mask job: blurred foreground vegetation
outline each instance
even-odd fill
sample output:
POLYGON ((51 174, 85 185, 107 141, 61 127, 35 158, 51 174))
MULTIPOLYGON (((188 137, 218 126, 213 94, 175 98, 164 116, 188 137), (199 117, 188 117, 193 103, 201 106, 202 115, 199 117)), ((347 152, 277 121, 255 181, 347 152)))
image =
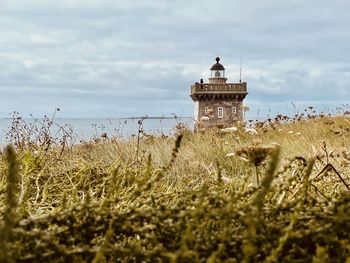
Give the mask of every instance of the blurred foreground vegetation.
POLYGON ((58 140, 51 137, 49 130, 51 124, 49 119, 41 128, 29 130, 21 124, 21 119, 15 119, 9 137, 14 144, 1 150, 0 171, 0 262, 350 262, 350 140, 350 118, 346 115, 338 117, 331 117, 320 115, 303 118, 286 119, 281 116, 263 123, 257 123, 251 130, 240 126, 236 129, 216 130, 194 133, 182 126, 178 126, 174 136, 152 136, 139 133, 134 139, 110 138, 105 135, 90 142, 84 142, 74 145, 67 143, 69 136, 67 132, 58 140))

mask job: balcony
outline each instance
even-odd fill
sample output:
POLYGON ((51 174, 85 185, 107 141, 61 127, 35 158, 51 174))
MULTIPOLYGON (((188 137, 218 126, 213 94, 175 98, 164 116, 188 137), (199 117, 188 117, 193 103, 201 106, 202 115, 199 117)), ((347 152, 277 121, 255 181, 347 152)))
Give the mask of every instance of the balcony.
POLYGON ((246 81, 241 83, 230 83, 220 84, 202 83, 204 84, 199 83, 195 83, 195 84, 191 86, 191 94, 198 93, 206 94, 215 93, 228 93, 233 94, 231 93, 240 94, 247 94, 247 85, 246 81))

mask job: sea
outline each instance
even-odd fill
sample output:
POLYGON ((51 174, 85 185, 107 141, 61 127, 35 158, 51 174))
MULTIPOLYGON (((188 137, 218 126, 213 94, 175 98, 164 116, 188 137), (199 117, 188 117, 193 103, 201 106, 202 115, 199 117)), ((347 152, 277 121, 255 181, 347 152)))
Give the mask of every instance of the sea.
POLYGON ((154 135, 171 135, 176 133, 176 126, 180 124, 192 130, 194 126, 194 118, 190 117, 132 117, 130 118, 56 118, 52 120, 48 119, 35 119, 37 118, 20 119, 16 120, 9 118, 0 119, 0 144, 3 145, 9 144, 11 140, 9 135, 15 135, 16 132, 23 133, 32 134, 32 136, 39 136, 40 131, 49 129, 50 136, 60 139, 65 133, 74 138, 74 142, 89 141, 98 138, 102 136, 126 138, 139 135, 138 134, 141 130, 143 134, 154 135))

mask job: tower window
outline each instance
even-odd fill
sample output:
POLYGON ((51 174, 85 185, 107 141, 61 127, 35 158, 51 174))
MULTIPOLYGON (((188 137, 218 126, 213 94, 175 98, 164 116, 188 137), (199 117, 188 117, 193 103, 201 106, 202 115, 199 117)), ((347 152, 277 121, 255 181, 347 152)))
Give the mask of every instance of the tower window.
POLYGON ((205 107, 204 110, 204 114, 207 115, 208 113, 208 107, 205 107))
POLYGON ((223 118, 223 107, 218 107, 218 118, 223 118))
POLYGON ((237 113, 237 111, 236 107, 232 107, 232 113, 235 114, 237 113))

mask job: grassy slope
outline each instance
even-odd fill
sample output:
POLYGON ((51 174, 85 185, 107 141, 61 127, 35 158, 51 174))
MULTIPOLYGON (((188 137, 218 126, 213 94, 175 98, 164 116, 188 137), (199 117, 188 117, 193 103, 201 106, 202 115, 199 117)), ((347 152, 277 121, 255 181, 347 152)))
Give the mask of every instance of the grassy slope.
POLYGON ((2 260, 25 261, 116 261, 129 262, 135 261, 202 262, 281 261, 288 262, 299 261, 308 262, 321 259, 343 262, 350 254, 350 245, 346 233, 350 228, 350 214, 346 184, 350 184, 349 159, 350 122, 347 117, 320 118, 283 125, 279 124, 266 125, 254 135, 248 134, 241 129, 236 132, 223 134, 216 131, 194 134, 184 130, 180 147, 175 146, 175 137, 145 137, 141 139, 138 157, 136 154, 136 139, 124 140, 116 139, 78 145, 60 155, 60 150, 30 147, 17 153, 18 172, 9 170, 9 163, 14 162, 5 151, 1 154, 0 199, 1 231, 7 235, 0 235, 2 260), (11 193, 15 194, 16 203, 8 205, 11 193), (256 168, 252 162, 262 155, 262 160, 256 168), (256 176, 259 172, 261 186, 257 187, 256 176), (9 184, 8 174, 12 174, 13 184, 9 184), (319 174, 329 162, 327 170, 319 174))

